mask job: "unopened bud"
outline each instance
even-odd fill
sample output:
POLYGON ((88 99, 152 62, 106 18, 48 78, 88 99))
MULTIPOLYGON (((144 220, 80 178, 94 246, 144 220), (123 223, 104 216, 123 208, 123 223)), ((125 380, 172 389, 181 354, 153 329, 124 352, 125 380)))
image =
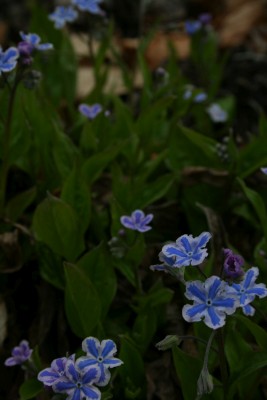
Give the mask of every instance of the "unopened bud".
POLYGON ((172 347, 176 345, 177 346, 181 343, 181 339, 176 335, 167 335, 164 339, 156 344, 157 349, 161 351, 168 350, 166 349, 171 349, 172 347))

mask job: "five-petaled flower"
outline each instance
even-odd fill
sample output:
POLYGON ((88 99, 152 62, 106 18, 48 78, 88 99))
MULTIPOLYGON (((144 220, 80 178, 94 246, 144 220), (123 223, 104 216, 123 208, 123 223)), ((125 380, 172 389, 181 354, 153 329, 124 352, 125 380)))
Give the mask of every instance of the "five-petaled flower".
POLYGON ((97 103, 94 104, 90 106, 86 104, 81 104, 79 105, 79 109, 80 113, 87 117, 90 121, 91 120, 95 119, 98 114, 102 112, 102 110, 103 110, 101 105, 97 103))
POLYGON ((234 283, 230 286, 228 286, 227 293, 231 296, 235 296, 238 300, 238 304, 242 309, 244 314, 248 316, 253 316, 256 310, 250 304, 255 298, 257 295, 260 299, 267 296, 267 290, 266 285, 262 283, 257 285, 255 282, 257 278, 260 270, 256 267, 251 267, 245 274, 241 283, 234 283))
POLYGON ((72 355, 69 357, 64 357, 58 358, 52 361, 51 366, 51 367, 43 369, 43 370, 39 372, 37 379, 42 382, 47 386, 51 386, 57 382, 61 377, 65 376, 65 370, 66 364, 68 360, 73 360, 74 362, 75 356, 76 355, 72 355))
POLYGON ((53 44, 49 43, 41 43, 40 44, 41 40, 40 36, 34 33, 30 33, 26 34, 25 33, 21 31, 20 33, 20 37, 21 37, 23 41, 29 44, 31 48, 31 51, 36 50, 40 51, 44 51, 53 49, 53 44))
POLYGON ((68 7, 62 6, 58 6, 53 13, 49 14, 49 19, 55 23, 55 28, 59 29, 65 26, 66 22, 73 22, 78 17, 78 13, 73 7, 69 6, 68 7))
POLYGON ((24 340, 22 340, 19 344, 19 346, 14 347, 11 352, 12 356, 8 358, 4 361, 5 366, 13 366, 22 364, 30 358, 33 351, 34 350, 30 349, 28 341, 24 340))
POLYGON ((72 4, 76 5, 81 11, 87 11, 93 14, 102 14, 102 11, 100 7, 101 0, 72 0, 72 4))
POLYGON ((132 216, 121 216, 120 219, 121 224, 125 227, 129 229, 136 230, 140 232, 145 232, 153 228, 147 225, 150 223, 153 218, 153 214, 151 214, 145 215, 143 211, 138 209, 134 211, 133 211, 131 215, 132 216))
POLYGON ((0 47, 0 75, 3 73, 12 71, 16 66, 17 64, 17 60, 19 56, 19 52, 15 47, 11 47, 4 51, 3 51, 1 45, 0 47))
POLYGON ((110 379, 110 373, 109 368, 113 368, 119 366, 124 363, 119 359, 114 357, 114 355, 117 351, 116 345, 111 339, 103 340, 100 344, 99 340, 93 337, 87 337, 82 343, 82 348, 86 355, 81 357, 77 360, 77 364, 80 369, 86 371, 91 368, 96 368, 99 372, 99 376, 95 383, 99 386, 106 386, 110 379))
POLYGON ((222 122, 220 123, 227 121, 228 117, 228 113, 218 104, 216 103, 212 103, 206 110, 210 117, 213 122, 217 123, 222 122))
POLYGON ((190 235, 183 235, 177 239, 175 243, 166 244, 162 249, 162 253, 166 256, 175 258, 175 262, 173 263, 173 267, 177 267, 188 266, 190 265, 195 266, 201 264, 208 254, 207 250, 208 249, 204 248, 211 237, 211 234, 208 232, 202 232, 200 235, 194 238, 190 235))
POLYGON ((53 391, 57 393, 65 393, 69 396, 65 400, 101 400, 101 395, 99 389, 94 386, 99 378, 99 370, 93 367, 84 372, 80 371, 77 365, 74 361, 69 359, 66 363, 65 370, 65 374, 56 381, 52 386, 53 391))
POLYGON ((234 313, 238 304, 238 302, 235 296, 228 294, 226 289, 228 285, 227 283, 216 276, 210 276, 205 282, 197 281, 187 282, 185 296, 189 299, 195 302, 191 305, 184 305, 182 312, 183 318, 188 322, 195 322, 203 320, 208 327, 215 329, 222 327, 225 323, 226 314, 230 315, 234 313))
POLYGON ((233 279, 240 278, 244 273, 242 267, 244 264, 244 259, 239 255, 234 254, 230 249, 227 248, 223 250, 225 256, 224 265, 224 273, 227 278, 231 278, 233 279))

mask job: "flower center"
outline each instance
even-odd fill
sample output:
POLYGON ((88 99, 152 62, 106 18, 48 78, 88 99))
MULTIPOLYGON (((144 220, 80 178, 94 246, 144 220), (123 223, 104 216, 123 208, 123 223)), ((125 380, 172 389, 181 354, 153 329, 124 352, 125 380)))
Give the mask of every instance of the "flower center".
POLYGON ((245 293, 245 289, 243 287, 241 290, 240 288, 240 293, 245 293))
POLYGON ((211 306, 212 304, 212 302, 209 298, 206 302, 207 307, 208 306, 211 306))
POLYGON ((99 363, 103 362, 103 358, 104 357, 100 356, 97 358, 98 362, 101 362, 99 363))
POLYGON ((191 252, 190 250, 187 254, 189 255, 187 256, 192 256, 193 254, 192 250, 191 252))
POLYGON ((82 386, 81 382, 77 382, 76 385, 77 388, 81 388, 82 386))

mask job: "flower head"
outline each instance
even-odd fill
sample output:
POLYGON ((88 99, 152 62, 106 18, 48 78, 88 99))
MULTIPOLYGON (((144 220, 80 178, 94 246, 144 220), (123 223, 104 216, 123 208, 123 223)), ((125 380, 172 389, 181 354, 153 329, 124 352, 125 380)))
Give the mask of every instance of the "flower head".
POLYGON ((59 393, 65 393, 69 396, 65 400, 101 400, 101 394, 98 388, 97 389, 94 385, 99 378, 99 372, 97 368, 92 367, 84 372, 80 371, 77 365, 74 361, 69 359, 66 363, 64 376, 60 377, 52 386, 54 392, 59 393))
POLYGON ((76 5, 81 11, 87 11, 93 14, 102 14, 102 11, 100 7, 101 0, 72 0, 72 4, 76 5))
POLYGON ((195 21, 191 20, 187 20, 186 22, 185 20, 185 30, 188 35, 192 35, 196 33, 196 32, 200 30, 202 25, 200 21, 196 20, 195 21))
POLYGON ((208 249, 204 248, 211 237, 211 234, 208 232, 202 232, 200 235, 194 238, 190 235, 183 235, 177 239, 175 243, 166 244, 162 249, 163 254, 168 257, 174 257, 175 261, 172 266, 175 267, 179 267, 192 265, 193 266, 201 264, 208 254, 207 250, 208 249))
POLYGON ((86 371, 91 368, 96 368, 99 372, 99 376, 95 383, 99 386, 106 386, 110 379, 110 375, 109 368, 113 368, 119 366, 124 363, 119 359, 114 357, 114 355, 117 351, 116 345, 111 339, 103 340, 100 344, 99 340, 93 337, 87 337, 82 343, 82 348, 86 355, 81 357, 77 360, 77 364, 80 369, 86 371))
POLYGON ((244 273, 242 267, 244 264, 244 259, 239 255, 234 254, 230 249, 223 249, 225 257, 224 264, 224 272, 225 276, 231 278, 235 279, 241 277, 244 273))
POLYGON ((59 29, 65 26, 66 22, 72 22, 78 17, 78 13, 74 8, 70 6, 66 7, 62 6, 58 6, 53 13, 49 14, 49 19, 55 23, 55 28, 59 29))
POLYGON ((223 122, 227 121, 228 117, 228 113, 224 110, 222 108, 219 104, 215 103, 212 103, 207 109, 207 113, 208 113, 212 121, 216 123, 217 122, 223 122))
POLYGON ((245 315, 249 315, 251 316, 255 314, 255 310, 250 304, 255 298, 257 295, 260 299, 267 296, 267 289, 264 283, 258 284, 255 283, 259 273, 259 269, 256 267, 251 267, 245 274, 241 283, 234 283, 230 286, 228 286, 227 292, 229 296, 233 296, 238 299, 239 305, 242 309, 245 315))
POLYGON ((101 112, 102 112, 102 107, 100 104, 96 103, 90 106, 86 104, 81 104, 79 105, 79 109, 80 113, 87 117, 87 118, 91 120, 95 119, 97 115, 101 112))
POLYGON ((46 368, 39 372, 37 379, 42 382, 47 386, 51 386, 57 382, 61 377, 66 376, 65 371, 66 364, 68 360, 73 360, 74 362, 75 356, 76 355, 71 355, 71 356, 67 358, 67 357, 58 358, 52 361, 51 366, 50 368, 46 368))
POLYGON ((143 211, 139 210, 136 210, 132 212, 131 216, 121 216, 120 219, 121 224, 125 227, 129 229, 136 230, 140 232, 145 232, 153 228, 147 225, 150 223, 153 218, 153 214, 151 214, 145 215, 143 211))
POLYGON ((226 314, 230 315, 234 313, 238 304, 235 296, 229 294, 226 290, 228 284, 216 276, 211 276, 204 282, 198 281, 186 282, 186 291, 185 296, 189 299, 194 301, 193 305, 186 305, 183 307, 182 314, 184 319, 189 322, 194 322, 203 320, 208 327, 215 329, 222 327, 225 323, 226 314))
POLYGON ((41 40, 40 36, 34 33, 30 33, 26 34, 21 31, 20 34, 21 39, 22 37, 23 42, 19 42, 24 44, 22 51, 22 55, 26 48, 26 44, 28 44, 28 48, 27 55, 30 51, 31 54, 34 50, 43 51, 49 50, 53 49, 53 44, 49 43, 41 43, 40 44, 41 40))
POLYGON ((4 51, 3 51, 1 45, 0 47, 0 75, 3 73, 12 71, 16 66, 17 64, 17 60, 19 56, 19 52, 15 47, 11 47, 4 51))
POLYGON ((161 264, 151 265, 150 268, 153 271, 161 271, 168 272, 168 269, 174 267, 176 257, 173 256, 169 257, 163 254, 162 250, 159 254, 159 259, 162 263, 161 264))
POLYGON ((14 347, 11 352, 12 356, 5 360, 5 366, 10 366, 19 365, 23 363, 28 360, 31 356, 33 350, 29 348, 29 344, 27 340, 22 340, 19 344, 19 346, 14 347))

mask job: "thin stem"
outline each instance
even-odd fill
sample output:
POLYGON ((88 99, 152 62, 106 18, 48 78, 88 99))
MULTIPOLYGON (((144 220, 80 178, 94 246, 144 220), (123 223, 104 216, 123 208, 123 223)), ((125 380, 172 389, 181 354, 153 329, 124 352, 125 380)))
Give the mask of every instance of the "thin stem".
POLYGON ((216 332, 217 331, 213 330, 208 340, 208 341, 205 353, 203 367, 207 367, 208 365, 208 359, 211 346, 212 341, 216 333, 216 332))
POLYGON ((14 104, 16 92, 19 81, 18 76, 17 76, 14 83, 13 88, 12 86, 9 99, 7 117, 4 129, 3 142, 2 166, 0 173, 0 215, 3 215, 5 200, 6 184, 9 166, 9 152, 11 136, 11 128, 14 104))
MULTIPOLYGON (((192 340, 197 341, 206 345, 207 345, 206 349, 205 356, 206 357, 207 348, 211 349, 215 352, 218 353, 218 351, 215 347, 211 346, 211 343, 213 339, 214 335, 211 334, 210 338, 209 338, 208 342, 205 340, 201 338, 192 335, 180 336, 179 334, 179 339, 184 340, 192 340)), ((205 358, 204 361, 205 363, 205 358)), ((213 332, 215 332, 214 330, 213 332)))
POLYGON ((197 266, 197 268, 200 274, 206 279, 207 279, 207 275, 201 270, 199 266, 197 266))
POLYGON ((228 382, 228 373, 227 364, 224 351, 224 344, 223 331, 221 328, 218 332, 217 340, 218 344, 219 354, 220 367, 222 380, 223 388, 223 396, 224 400, 227 400, 228 382))

